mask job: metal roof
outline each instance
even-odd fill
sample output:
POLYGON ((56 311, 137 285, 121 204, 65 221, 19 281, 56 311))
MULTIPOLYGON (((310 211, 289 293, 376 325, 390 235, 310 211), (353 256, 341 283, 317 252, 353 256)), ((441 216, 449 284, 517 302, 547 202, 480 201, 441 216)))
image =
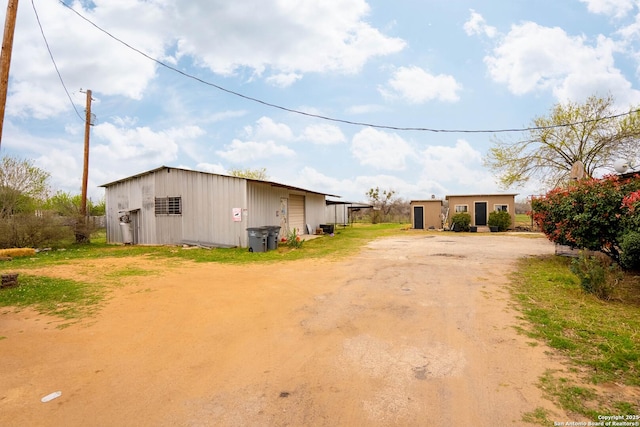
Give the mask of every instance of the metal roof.
POLYGON ((111 182, 98 186, 106 188, 123 182, 158 172, 164 170, 176 170, 209 175, 222 176, 231 178, 242 179, 251 182, 263 183, 268 184, 274 187, 278 187, 293 190, 334 197, 342 197, 340 196, 322 192, 314 191, 294 186, 279 183, 271 181, 253 179, 247 178, 237 177, 229 175, 219 174, 189 169, 165 166, 160 166, 160 167, 111 182))
POLYGON ((350 207, 366 208, 370 208, 374 206, 368 203, 357 202, 343 201, 330 200, 326 200, 326 205, 350 205, 350 207))

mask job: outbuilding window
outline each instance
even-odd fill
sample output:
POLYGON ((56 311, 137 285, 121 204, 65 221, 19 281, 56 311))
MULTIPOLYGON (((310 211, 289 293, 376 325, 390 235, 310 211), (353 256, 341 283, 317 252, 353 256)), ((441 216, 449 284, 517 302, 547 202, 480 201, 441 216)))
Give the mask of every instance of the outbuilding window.
POLYGON ((494 205, 494 208, 496 212, 502 212, 500 211, 508 212, 508 205, 494 205))
POLYGON ((166 197, 164 198, 155 198, 155 215, 182 215, 181 197, 166 197))
POLYGON ((461 213, 468 212, 468 205, 455 205, 455 212, 457 213, 461 213))

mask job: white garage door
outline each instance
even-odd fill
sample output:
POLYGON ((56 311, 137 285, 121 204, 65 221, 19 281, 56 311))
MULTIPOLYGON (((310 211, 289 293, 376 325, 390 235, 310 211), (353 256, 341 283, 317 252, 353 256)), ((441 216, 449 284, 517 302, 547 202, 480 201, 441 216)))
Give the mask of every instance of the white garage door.
POLYGON ((294 228, 301 234, 306 234, 305 225, 305 197, 300 195, 289 195, 289 200, 288 204, 289 212, 289 227, 291 232, 294 228))

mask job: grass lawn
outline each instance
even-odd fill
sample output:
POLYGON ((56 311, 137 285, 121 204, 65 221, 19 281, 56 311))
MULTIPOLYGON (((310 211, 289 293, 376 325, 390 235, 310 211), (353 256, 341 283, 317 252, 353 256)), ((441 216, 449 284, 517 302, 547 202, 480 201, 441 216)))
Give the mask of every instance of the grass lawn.
MULTIPOLYGON (((604 301, 583 292, 578 279, 569 269, 571 258, 554 256, 522 260, 513 278, 512 291, 526 321, 522 331, 532 337, 543 341, 568 359, 570 364, 566 372, 548 371, 540 380, 540 387, 555 401, 568 411, 586 416, 593 421, 598 421, 597 415, 627 415, 640 414, 640 399, 624 392, 626 387, 640 387, 640 277, 632 274, 626 275, 624 282, 620 283, 613 301, 604 301)), ((536 418, 545 425, 549 422, 538 413, 536 418)))

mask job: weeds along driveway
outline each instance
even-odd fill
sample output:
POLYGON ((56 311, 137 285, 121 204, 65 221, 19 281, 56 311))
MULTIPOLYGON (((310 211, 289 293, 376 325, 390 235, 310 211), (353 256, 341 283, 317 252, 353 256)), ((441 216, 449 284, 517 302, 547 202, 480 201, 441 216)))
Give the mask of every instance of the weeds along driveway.
POLYGON ((317 260, 241 266, 187 263, 120 288, 95 318, 61 330, 48 319, 28 311, 0 314, 0 371, 0 425, 236 426, 296 425, 315 426, 471 425, 482 426, 521 425, 523 414, 542 408, 561 421, 569 418, 541 395, 535 384, 544 371, 559 364, 546 355, 544 346, 534 346, 515 331, 518 313, 510 306, 507 277, 518 257, 554 253, 553 245, 544 239, 523 238, 512 235, 409 234, 373 241, 356 255, 340 261, 317 260), (59 389, 63 395, 48 403, 39 402, 41 397, 59 389))

